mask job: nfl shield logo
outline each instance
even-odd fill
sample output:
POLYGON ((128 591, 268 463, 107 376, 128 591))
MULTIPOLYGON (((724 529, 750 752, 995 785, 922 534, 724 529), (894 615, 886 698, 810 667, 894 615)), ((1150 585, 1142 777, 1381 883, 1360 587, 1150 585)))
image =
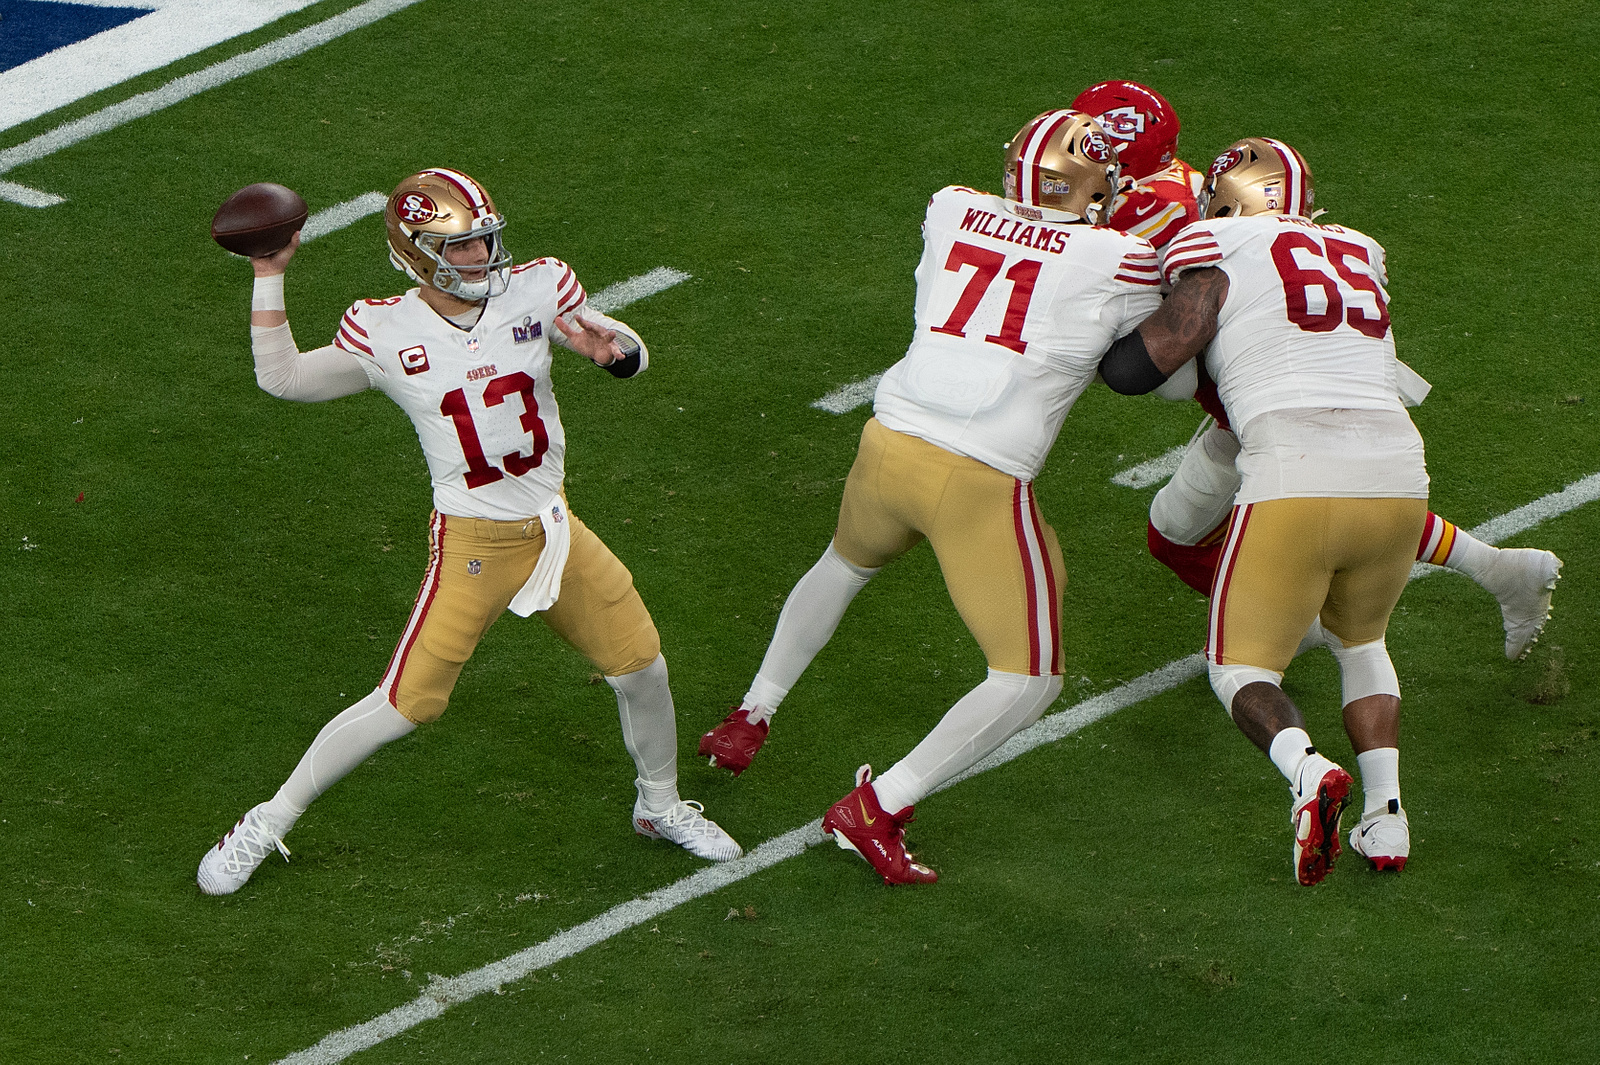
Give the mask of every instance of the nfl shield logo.
POLYGON ((475 352, 478 350, 480 342, 477 337, 469 337, 466 342, 466 346, 469 352, 475 352))
POLYGON ((469 574, 475 576, 481 574, 482 565, 481 560, 473 559, 468 562, 467 569, 469 574))

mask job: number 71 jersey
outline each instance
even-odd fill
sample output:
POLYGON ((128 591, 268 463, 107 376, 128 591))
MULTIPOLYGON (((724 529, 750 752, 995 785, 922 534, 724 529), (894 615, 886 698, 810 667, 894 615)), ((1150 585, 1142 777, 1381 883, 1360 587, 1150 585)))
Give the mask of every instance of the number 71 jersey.
POLYGON ((418 288, 391 299, 358 301, 344 315, 334 345, 358 357, 372 385, 394 400, 412 420, 429 467, 436 509, 443 514, 499 520, 523 520, 538 514, 558 493, 564 476, 564 432, 550 381, 553 318, 582 307, 586 294, 569 267, 558 260, 543 259, 514 268, 505 293, 488 300, 480 319, 470 330, 456 327, 421 299, 418 288))
POLYGON ((924 252, 918 267, 915 334, 907 354, 884 374, 875 398, 875 417, 890 429, 912 435, 1026 481, 1036 478, 1071 406, 1093 378, 1110 342, 1130 331, 1161 304, 1157 254, 1144 239, 1070 220, 1070 214, 1023 205, 994 195, 952 185, 932 196, 923 226, 924 252))

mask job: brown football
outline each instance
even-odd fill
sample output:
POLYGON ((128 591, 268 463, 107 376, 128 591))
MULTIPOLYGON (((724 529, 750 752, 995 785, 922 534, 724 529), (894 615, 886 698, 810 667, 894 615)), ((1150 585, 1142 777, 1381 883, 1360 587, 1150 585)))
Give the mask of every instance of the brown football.
POLYGON ((244 187, 227 198, 214 215, 210 234, 218 244, 232 253, 250 257, 269 256, 287 246, 295 232, 301 229, 309 215, 304 199, 291 189, 271 182, 261 182, 244 187))

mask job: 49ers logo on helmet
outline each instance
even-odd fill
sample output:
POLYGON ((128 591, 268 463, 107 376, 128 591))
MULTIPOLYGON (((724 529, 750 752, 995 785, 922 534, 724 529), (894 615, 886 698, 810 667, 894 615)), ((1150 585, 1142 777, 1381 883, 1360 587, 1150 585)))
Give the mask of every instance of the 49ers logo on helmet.
POLYGON ((1112 161, 1115 156, 1114 150, 1103 136, 1097 131, 1090 130, 1083 138, 1081 142, 1081 148, 1085 156, 1096 163, 1106 163, 1112 161))
POLYGON ((1240 148, 1234 147, 1216 158, 1209 169, 1208 176, 1214 178, 1238 166, 1244 160, 1244 151, 1240 148))
POLYGON ((401 197, 395 208, 396 213, 401 220, 412 225, 420 225, 432 220, 439 213, 435 204, 426 194, 418 192, 410 192, 401 197))

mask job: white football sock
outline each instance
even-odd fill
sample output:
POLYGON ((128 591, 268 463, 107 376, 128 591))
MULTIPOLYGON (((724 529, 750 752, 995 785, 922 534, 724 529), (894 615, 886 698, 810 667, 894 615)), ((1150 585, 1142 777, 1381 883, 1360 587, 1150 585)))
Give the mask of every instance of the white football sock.
POLYGON ((280 836, 285 835, 313 801, 381 747, 412 732, 418 726, 397 711, 380 689, 372 692, 330 720, 320 731, 288 779, 265 806, 265 813, 280 836))
POLYGON ((990 670, 986 679, 960 699, 925 738, 912 751, 872 783, 883 810, 892 814, 912 805, 999 747, 1007 738, 1036 721, 1061 691, 1062 679, 1057 676, 1038 677, 990 670))
POLYGON ((618 676, 606 676, 606 682, 615 690, 624 743, 637 768, 636 787, 646 811, 652 814, 665 813, 679 801, 677 786, 677 741, 674 706, 664 657, 659 656, 642 670, 618 676))
POLYGON ((741 705, 748 710, 764 707, 768 717, 776 710, 803 672, 832 636, 853 599, 878 570, 856 566, 838 553, 830 542, 819 561, 796 583, 781 612, 772 639, 759 671, 741 705))
POLYGON ((1314 746, 1305 730, 1297 727, 1288 727, 1276 734, 1269 747, 1269 757, 1293 788, 1297 781, 1296 775, 1301 763, 1314 746))
POLYGON ((1445 567, 1462 573, 1481 585, 1487 577, 1500 550, 1475 538, 1457 525, 1455 539, 1449 554, 1444 563, 1445 567))
POLYGON ((1356 754, 1364 795, 1363 817, 1383 811, 1391 799, 1398 803, 1400 798, 1400 787, 1398 766, 1399 752, 1395 747, 1383 747, 1356 754))

